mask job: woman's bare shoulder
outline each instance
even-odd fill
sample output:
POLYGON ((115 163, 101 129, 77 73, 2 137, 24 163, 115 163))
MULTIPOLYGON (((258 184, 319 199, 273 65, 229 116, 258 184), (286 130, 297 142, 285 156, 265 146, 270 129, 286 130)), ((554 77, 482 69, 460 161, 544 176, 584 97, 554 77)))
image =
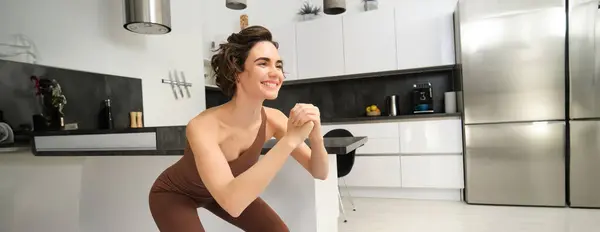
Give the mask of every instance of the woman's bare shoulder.
POLYGON ((188 135, 196 135, 206 133, 211 133, 213 134, 218 131, 220 124, 217 115, 217 108, 213 107, 205 110, 200 113, 191 119, 186 126, 186 130, 188 135))

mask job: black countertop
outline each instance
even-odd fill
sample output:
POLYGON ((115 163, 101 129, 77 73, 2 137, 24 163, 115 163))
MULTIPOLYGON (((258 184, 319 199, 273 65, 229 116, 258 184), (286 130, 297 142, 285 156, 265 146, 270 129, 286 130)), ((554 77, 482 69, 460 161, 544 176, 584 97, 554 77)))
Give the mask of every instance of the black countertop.
MULTIPOLYGON (((39 156, 160 156, 183 155, 185 147, 182 147, 174 149, 167 149, 145 150, 112 150, 90 151, 52 151, 34 152, 34 155, 39 156)), ((324 144, 328 154, 336 154, 343 155, 351 152, 364 145, 368 141, 368 137, 343 137, 339 138, 333 137, 324 138, 324 144)), ((262 150, 262 154, 266 154, 276 143, 276 139, 271 139, 266 142, 262 150)), ((310 143, 307 139, 306 143, 310 146, 310 143)))
POLYGON ((380 122, 395 121, 399 121, 417 119, 434 119, 452 117, 461 117, 462 113, 425 113, 421 114, 402 115, 394 116, 384 116, 386 115, 378 116, 349 117, 341 118, 322 119, 322 125, 337 124, 362 123, 365 122, 380 122))
MULTIPOLYGON (((364 145, 368 140, 368 138, 364 136, 356 136, 354 137, 329 137, 323 138, 324 145, 328 154, 347 154, 351 152, 364 145)), ((264 154, 268 152, 275 145, 277 141, 274 139, 270 139, 272 140, 267 141, 263 147, 262 152, 264 154)), ((310 143, 308 140, 304 142, 310 147, 310 143)))
MULTIPOLYGON (((425 113, 423 114, 402 115, 394 116, 370 116, 354 117, 332 118, 325 118, 321 119, 323 125, 338 124, 360 123, 367 122, 378 122, 397 121, 417 119, 433 119, 451 117, 461 117, 461 113, 425 113)), ((33 132, 32 136, 43 136, 66 135, 104 134, 129 133, 157 132, 164 130, 175 130, 181 133, 185 131, 185 125, 180 125, 178 126, 148 127, 144 128, 125 128, 101 130, 67 130, 55 131, 33 132)))
MULTIPOLYGON (((143 128, 125 128, 106 130, 68 130, 58 131, 36 132, 32 133, 33 137, 54 136, 85 135, 113 134, 126 133, 137 133, 152 132, 156 133, 156 149, 148 150, 115 150, 85 151, 37 151, 35 148, 35 140, 33 141, 32 148, 34 154, 38 156, 159 156, 182 155, 187 142, 185 132, 186 125, 179 125, 177 126, 149 127, 143 128)), ((322 119, 322 125, 328 125, 362 123, 378 123, 408 120, 423 120, 450 117, 460 117, 462 113, 454 113, 450 114, 442 113, 434 113, 432 114, 423 114, 392 116, 362 117, 350 117, 346 118, 322 119)), ((326 149, 329 154, 346 154, 367 143, 367 137, 352 137, 350 138, 324 138, 326 149)), ((274 139, 266 142, 262 152, 265 153, 269 151, 276 142, 274 139)))

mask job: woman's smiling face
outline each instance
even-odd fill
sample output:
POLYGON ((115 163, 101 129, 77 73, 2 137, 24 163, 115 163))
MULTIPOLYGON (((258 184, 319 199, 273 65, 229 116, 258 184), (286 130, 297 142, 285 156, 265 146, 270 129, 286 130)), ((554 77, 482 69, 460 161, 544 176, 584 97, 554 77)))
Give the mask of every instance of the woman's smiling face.
POLYGON ((272 100, 277 98, 280 87, 284 80, 283 67, 283 63, 280 57, 277 47, 272 43, 268 41, 263 41, 255 44, 249 52, 244 64, 244 71, 238 74, 237 93, 250 98, 272 100))

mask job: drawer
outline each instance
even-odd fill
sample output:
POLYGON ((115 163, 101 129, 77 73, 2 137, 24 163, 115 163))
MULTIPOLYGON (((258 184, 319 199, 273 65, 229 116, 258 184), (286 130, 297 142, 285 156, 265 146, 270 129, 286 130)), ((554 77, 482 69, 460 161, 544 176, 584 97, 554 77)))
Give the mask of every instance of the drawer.
POLYGON ((463 162, 463 155, 428 155, 426 156, 401 156, 401 175, 402 187, 411 188, 434 188, 459 189, 464 187, 463 162))
POLYGON ((406 154, 416 154, 427 153, 431 154, 440 153, 462 153, 462 127, 460 119, 447 119, 443 120, 432 120, 420 121, 400 122, 399 125, 400 152, 406 154))
POLYGON ((350 124, 328 125, 322 125, 322 131, 323 135, 329 131, 336 129, 345 129, 351 132, 355 136, 365 136, 369 138, 398 138, 399 134, 398 122, 392 122, 390 123, 372 123, 350 124))
POLYGON ((127 133, 105 134, 68 135, 44 136, 35 136, 34 138, 36 151, 84 151, 107 150, 156 150, 156 132, 141 132, 139 133, 127 133))
MULTIPOLYGON (((400 156, 357 156, 353 167, 350 173, 345 177, 345 182, 348 186, 363 187, 401 187, 400 170, 400 156)), ((338 182, 341 187, 344 182, 344 180, 339 180, 338 182)))
POLYGON ((396 154, 400 152, 399 142, 397 138, 369 138, 367 142, 361 147, 356 150, 356 154, 396 154))

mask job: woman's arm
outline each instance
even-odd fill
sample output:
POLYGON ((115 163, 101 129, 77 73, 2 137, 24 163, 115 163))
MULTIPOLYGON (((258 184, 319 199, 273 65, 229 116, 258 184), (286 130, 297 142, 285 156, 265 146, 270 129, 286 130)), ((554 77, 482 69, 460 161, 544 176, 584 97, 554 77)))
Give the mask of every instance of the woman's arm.
MULTIPOLYGON (((218 144, 218 124, 207 118, 195 118, 187 125, 186 132, 187 138, 195 157, 195 163, 201 178, 208 190, 215 199, 219 205, 233 217, 238 217, 250 203, 254 201, 264 190, 284 164, 289 155, 303 140, 301 135, 284 136, 271 150, 253 166, 238 176, 234 178, 227 161, 218 144)), ((308 135, 313 126, 307 123, 301 127, 302 132, 308 135)))
MULTIPOLYGON (((324 180, 327 178, 329 170, 329 161, 327 152, 324 146, 323 138, 321 135, 321 127, 318 112, 316 116, 312 118, 314 120, 306 119, 307 120, 313 121, 314 125, 313 129, 310 134, 309 139, 311 145, 310 149, 307 144, 303 142, 295 149, 293 151, 291 155, 296 160, 316 179, 324 180)), ((275 127, 274 137, 279 140, 285 137, 287 129, 288 117, 280 111, 275 109, 267 108, 271 113, 270 115, 273 120, 275 127)), ((311 104, 306 107, 312 106, 311 104)))

